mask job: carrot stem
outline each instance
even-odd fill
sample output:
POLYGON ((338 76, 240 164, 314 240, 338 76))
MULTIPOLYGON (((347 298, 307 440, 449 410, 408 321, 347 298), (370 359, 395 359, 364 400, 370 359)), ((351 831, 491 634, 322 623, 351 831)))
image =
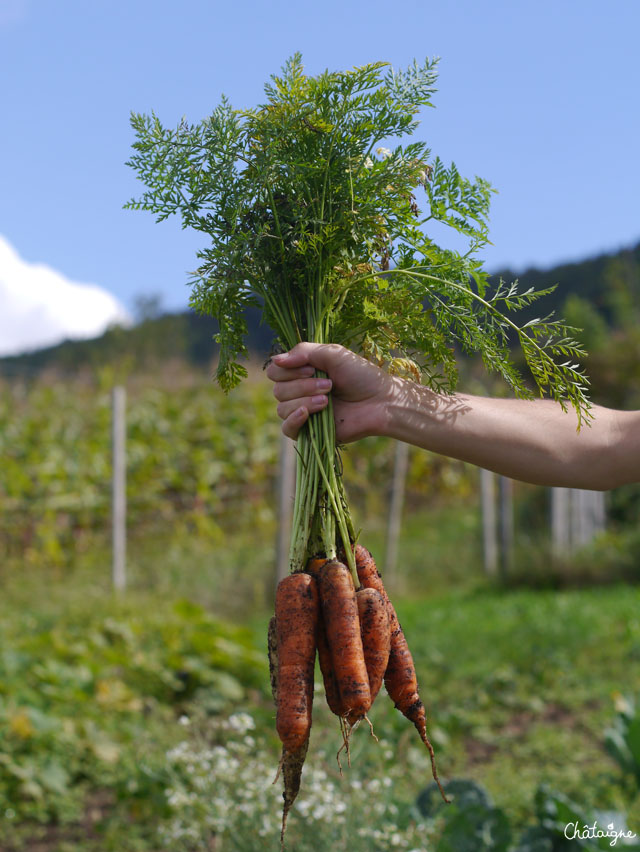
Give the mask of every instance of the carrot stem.
MULTIPOLYGON (((355 584, 357 585, 357 574, 352 548, 354 534, 343 485, 338 470, 339 459, 336 444, 332 402, 330 396, 328 404, 321 412, 312 414, 299 435, 296 477, 296 488, 289 559, 291 573, 300 572, 309 558, 321 549, 327 558, 335 558, 339 549, 343 550, 355 584)), ((307 338, 317 342, 326 342, 328 335, 328 309, 331 298, 327 288, 315 287, 311 290, 316 296, 307 300, 308 329, 307 338), (325 294, 327 304, 323 304, 319 294, 325 294)), ((297 329, 289 328, 293 336, 300 333, 297 329)), ((317 376, 325 375, 318 371, 317 376)))

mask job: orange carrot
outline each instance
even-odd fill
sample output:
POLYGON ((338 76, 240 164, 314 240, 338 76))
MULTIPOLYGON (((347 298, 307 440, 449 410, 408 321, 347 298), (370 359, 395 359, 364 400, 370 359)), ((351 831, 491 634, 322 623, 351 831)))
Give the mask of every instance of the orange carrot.
POLYGON ((311 726, 312 716, 313 685, 317 631, 319 610, 316 581, 309 574, 299 573, 290 575, 282 580, 277 587, 275 608, 277 644, 278 674, 276 728, 285 749, 292 752, 300 748, 308 738, 311 726))
POLYGON ((308 562, 304 570, 304 571, 312 576, 318 581, 320 571, 329 560, 325 557, 319 556, 313 556, 308 562))
POLYGON ((277 681, 278 673, 277 642, 276 619, 274 615, 270 621, 268 627, 267 643, 269 667, 270 671, 270 683, 274 702, 277 707, 277 681))
MULTIPOLYGON (((347 711, 340 697, 326 636, 326 628, 321 610, 318 628, 317 641, 318 658, 324 684, 326 701, 331 711, 340 718, 346 715, 347 711)), ((319 582, 320 571, 329 560, 322 557, 313 557, 307 564, 305 571, 315 578, 319 582)))
MULTIPOLYGON (((274 783, 276 782, 281 770, 283 777, 283 806, 281 836, 281 848, 283 849, 288 814, 299 792, 302 772, 308 748, 309 736, 307 735, 305 742, 297 749, 290 751, 283 745, 280 763, 274 783)), ((277 624, 275 616, 270 621, 268 629, 268 654, 272 692, 277 708, 278 704, 278 659, 277 636, 277 624)))
POLYGON ((437 774, 434 751, 426 731, 426 714, 424 706, 419 696, 415 667, 407 642, 393 606, 387 594, 380 574, 370 553, 362 545, 356 545, 355 556, 357 573, 363 587, 376 589, 386 602, 389 614, 391 632, 389 661, 384 678, 386 689, 396 706, 415 726, 430 755, 433 776, 445 801, 448 801, 437 774))
POLYGON ((308 736, 303 745, 294 751, 287 751, 283 746, 282 762, 283 788, 283 808, 281 830, 281 849, 284 849, 284 840, 288 814, 298 794, 300 788, 302 771, 306 757, 309 741, 308 736))
POLYGON ((355 591, 349 570, 344 564, 335 559, 326 563, 320 572, 319 583, 319 591, 326 634, 340 699, 346 712, 356 720, 364 717, 371 704, 371 695, 362 644, 355 591))
MULTIPOLYGON (((381 594, 373 588, 361 588, 356 594, 364 656, 368 677, 372 704, 380 689, 388 663, 390 651, 390 624, 387 606, 381 594)), ((350 715, 347 720, 352 724, 357 720, 350 715)))

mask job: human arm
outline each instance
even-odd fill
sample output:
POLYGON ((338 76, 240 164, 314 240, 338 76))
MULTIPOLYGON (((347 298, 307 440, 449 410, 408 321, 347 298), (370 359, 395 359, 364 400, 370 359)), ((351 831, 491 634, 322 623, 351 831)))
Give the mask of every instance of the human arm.
POLYGON ((294 438, 309 414, 324 408, 328 388, 322 389, 312 377, 316 369, 324 370, 330 378, 337 438, 345 443, 367 435, 385 435, 437 453, 469 462, 512 478, 536 484, 603 490, 640 480, 640 412, 617 411, 599 406, 592 406, 590 422, 577 431, 577 416, 571 407, 564 411, 558 403, 548 400, 495 399, 463 394, 437 394, 427 388, 388 374, 343 347, 302 343, 284 355, 275 357, 267 372, 273 382, 284 433, 294 438))

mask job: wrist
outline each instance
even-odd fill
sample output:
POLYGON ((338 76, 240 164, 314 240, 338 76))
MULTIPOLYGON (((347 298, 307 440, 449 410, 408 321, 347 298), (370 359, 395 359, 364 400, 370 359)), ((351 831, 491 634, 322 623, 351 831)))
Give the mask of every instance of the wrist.
POLYGON ((372 434, 396 439, 400 438, 403 423, 406 419, 407 412, 406 407, 408 396, 408 391, 412 383, 397 376, 386 375, 385 387, 379 402, 375 407, 372 425, 372 434))
POLYGON ((421 446, 424 440, 424 432, 429 430, 433 422, 433 415, 438 395, 427 387, 417 384, 413 381, 394 376, 390 380, 383 403, 380 407, 378 434, 394 439, 421 446))

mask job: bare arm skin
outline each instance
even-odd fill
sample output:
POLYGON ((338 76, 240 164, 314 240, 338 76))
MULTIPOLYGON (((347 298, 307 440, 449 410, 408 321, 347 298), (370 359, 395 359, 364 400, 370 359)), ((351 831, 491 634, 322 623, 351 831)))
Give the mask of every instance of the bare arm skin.
POLYGON ((599 406, 592 406, 593 420, 577 433, 577 416, 571 408, 564 412, 558 403, 548 400, 495 399, 462 394, 440 395, 412 382, 393 377, 341 346, 300 343, 289 353, 274 357, 266 373, 274 383, 274 394, 279 401, 278 414, 283 420, 282 432, 294 439, 308 416, 324 407, 331 390, 338 441, 346 443, 368 435, 385 435, 443 455, 466 461, 509 477, 534 484, 604 490, 640 480, 640 412, 617 411, 599 406), (329 374, 331 385, 322 387, 313 376, 316 368, 329 374))

